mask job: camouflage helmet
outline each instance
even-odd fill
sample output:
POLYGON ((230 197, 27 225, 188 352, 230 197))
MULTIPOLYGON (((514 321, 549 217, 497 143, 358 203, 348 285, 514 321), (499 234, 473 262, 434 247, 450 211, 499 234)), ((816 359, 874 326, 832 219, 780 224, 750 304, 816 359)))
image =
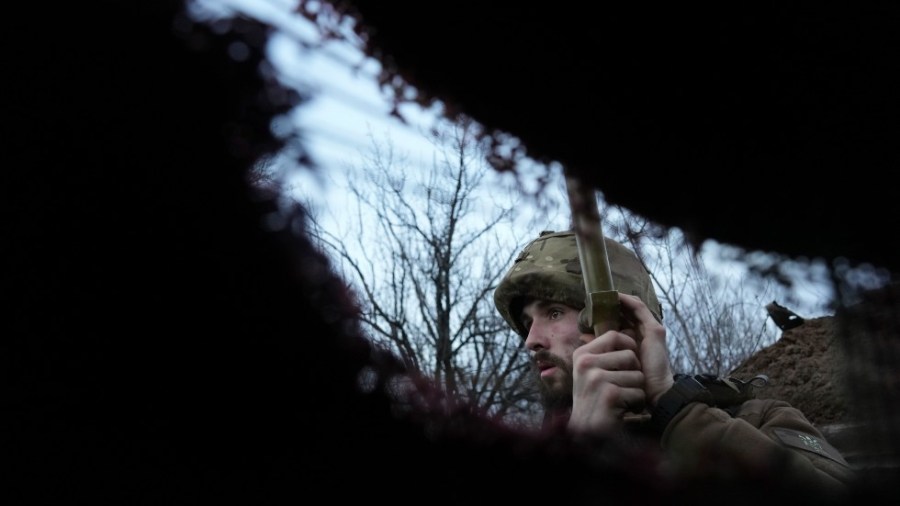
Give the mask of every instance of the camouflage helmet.
MULTIPOLYGON (((494 303, 502 317, 516 332, 525 337, 528 331, 520 319, 525 298, 548 300, 562 303, 578 309, 584 309, 586 297, 575 233, 571 231, 557 232, 545 231, 523 249, 494 292, 494 303)), ((655 292, 650 276, 634 252, 612 239, 604 238, 613 279, 614 289, 618 292, 637 296, 646 304, 658 321, 662 322, 662 309, 655 292)))

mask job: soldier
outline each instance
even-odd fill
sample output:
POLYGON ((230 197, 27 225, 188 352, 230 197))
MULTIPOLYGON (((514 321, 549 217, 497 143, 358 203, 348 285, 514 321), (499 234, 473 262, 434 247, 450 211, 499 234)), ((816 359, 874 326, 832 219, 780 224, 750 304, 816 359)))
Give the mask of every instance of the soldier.
POLYGON ((596 336, 585 321, 585 291, 574 231, 556 233, 543 232, 522 250, 494 293, 495 305, 504 319, 523 339, 539 375, 538 382, 545 410, 545 428, 563 428, 576 435, 624 435, 631 440, 651 441, 670 470, 681 473, 780 472, 798 486, 809 485, 834 497, 846 492, 856 473, 799 410, 782 400, 754 398, 754 382, 701 374, 673 374, 669 359, 662 310, 649 275, 635 254, 619 243, 605 238, 610 267, 620 306, 619 328, 596 336))

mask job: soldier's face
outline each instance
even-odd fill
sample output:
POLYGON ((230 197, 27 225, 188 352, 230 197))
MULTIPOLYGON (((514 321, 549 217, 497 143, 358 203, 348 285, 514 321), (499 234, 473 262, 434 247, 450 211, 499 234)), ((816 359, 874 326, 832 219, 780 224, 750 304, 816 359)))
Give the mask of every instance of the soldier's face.
POLYGON ((522 312, 522 320, 528 331, 525 343, 526 348, 532 353, 532 358, 540 377, 539 385, 546 404, 553 406, 564 406, 571 403, 573 381, 572 368, 572 357, 574 350, 592 338, 593 334, 585 334, 578 330, 578 319, 580 310, 561 303, 543 300, 533 300, 525 305, 522 312))

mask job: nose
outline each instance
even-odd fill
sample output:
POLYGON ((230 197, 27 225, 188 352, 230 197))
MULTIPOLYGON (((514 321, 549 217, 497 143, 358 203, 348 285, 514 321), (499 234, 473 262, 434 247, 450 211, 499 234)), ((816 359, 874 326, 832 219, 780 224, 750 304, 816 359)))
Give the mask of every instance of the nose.
POLYGON ((546 332, 538 322, 534 322, 529 328, 524 344, 527 350, 532 351, 538 351, 549 347, 546 332))

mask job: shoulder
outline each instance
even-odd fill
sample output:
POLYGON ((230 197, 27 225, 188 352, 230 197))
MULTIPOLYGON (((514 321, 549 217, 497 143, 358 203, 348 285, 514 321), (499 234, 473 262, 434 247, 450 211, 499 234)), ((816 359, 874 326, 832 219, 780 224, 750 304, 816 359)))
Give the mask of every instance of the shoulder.
POLYGON ((819 432, 803 412, 786 401, 778 399, 763 399, 753 398, 733 407, 729 411, 732 416, 743 420, 758 428, 781 426, 802 430, 807 430, 817 433, 819 432))
POLYGON ((744 420, 758 428, 771 438, 784 446, 797 450, 813 453, 843 465, 848 465, 841 452, 830 444, 819 429, 812 423, 808 419, 803 412, 785 401, 774 399, 752 399, 740 405, 733 417, 744 420))

